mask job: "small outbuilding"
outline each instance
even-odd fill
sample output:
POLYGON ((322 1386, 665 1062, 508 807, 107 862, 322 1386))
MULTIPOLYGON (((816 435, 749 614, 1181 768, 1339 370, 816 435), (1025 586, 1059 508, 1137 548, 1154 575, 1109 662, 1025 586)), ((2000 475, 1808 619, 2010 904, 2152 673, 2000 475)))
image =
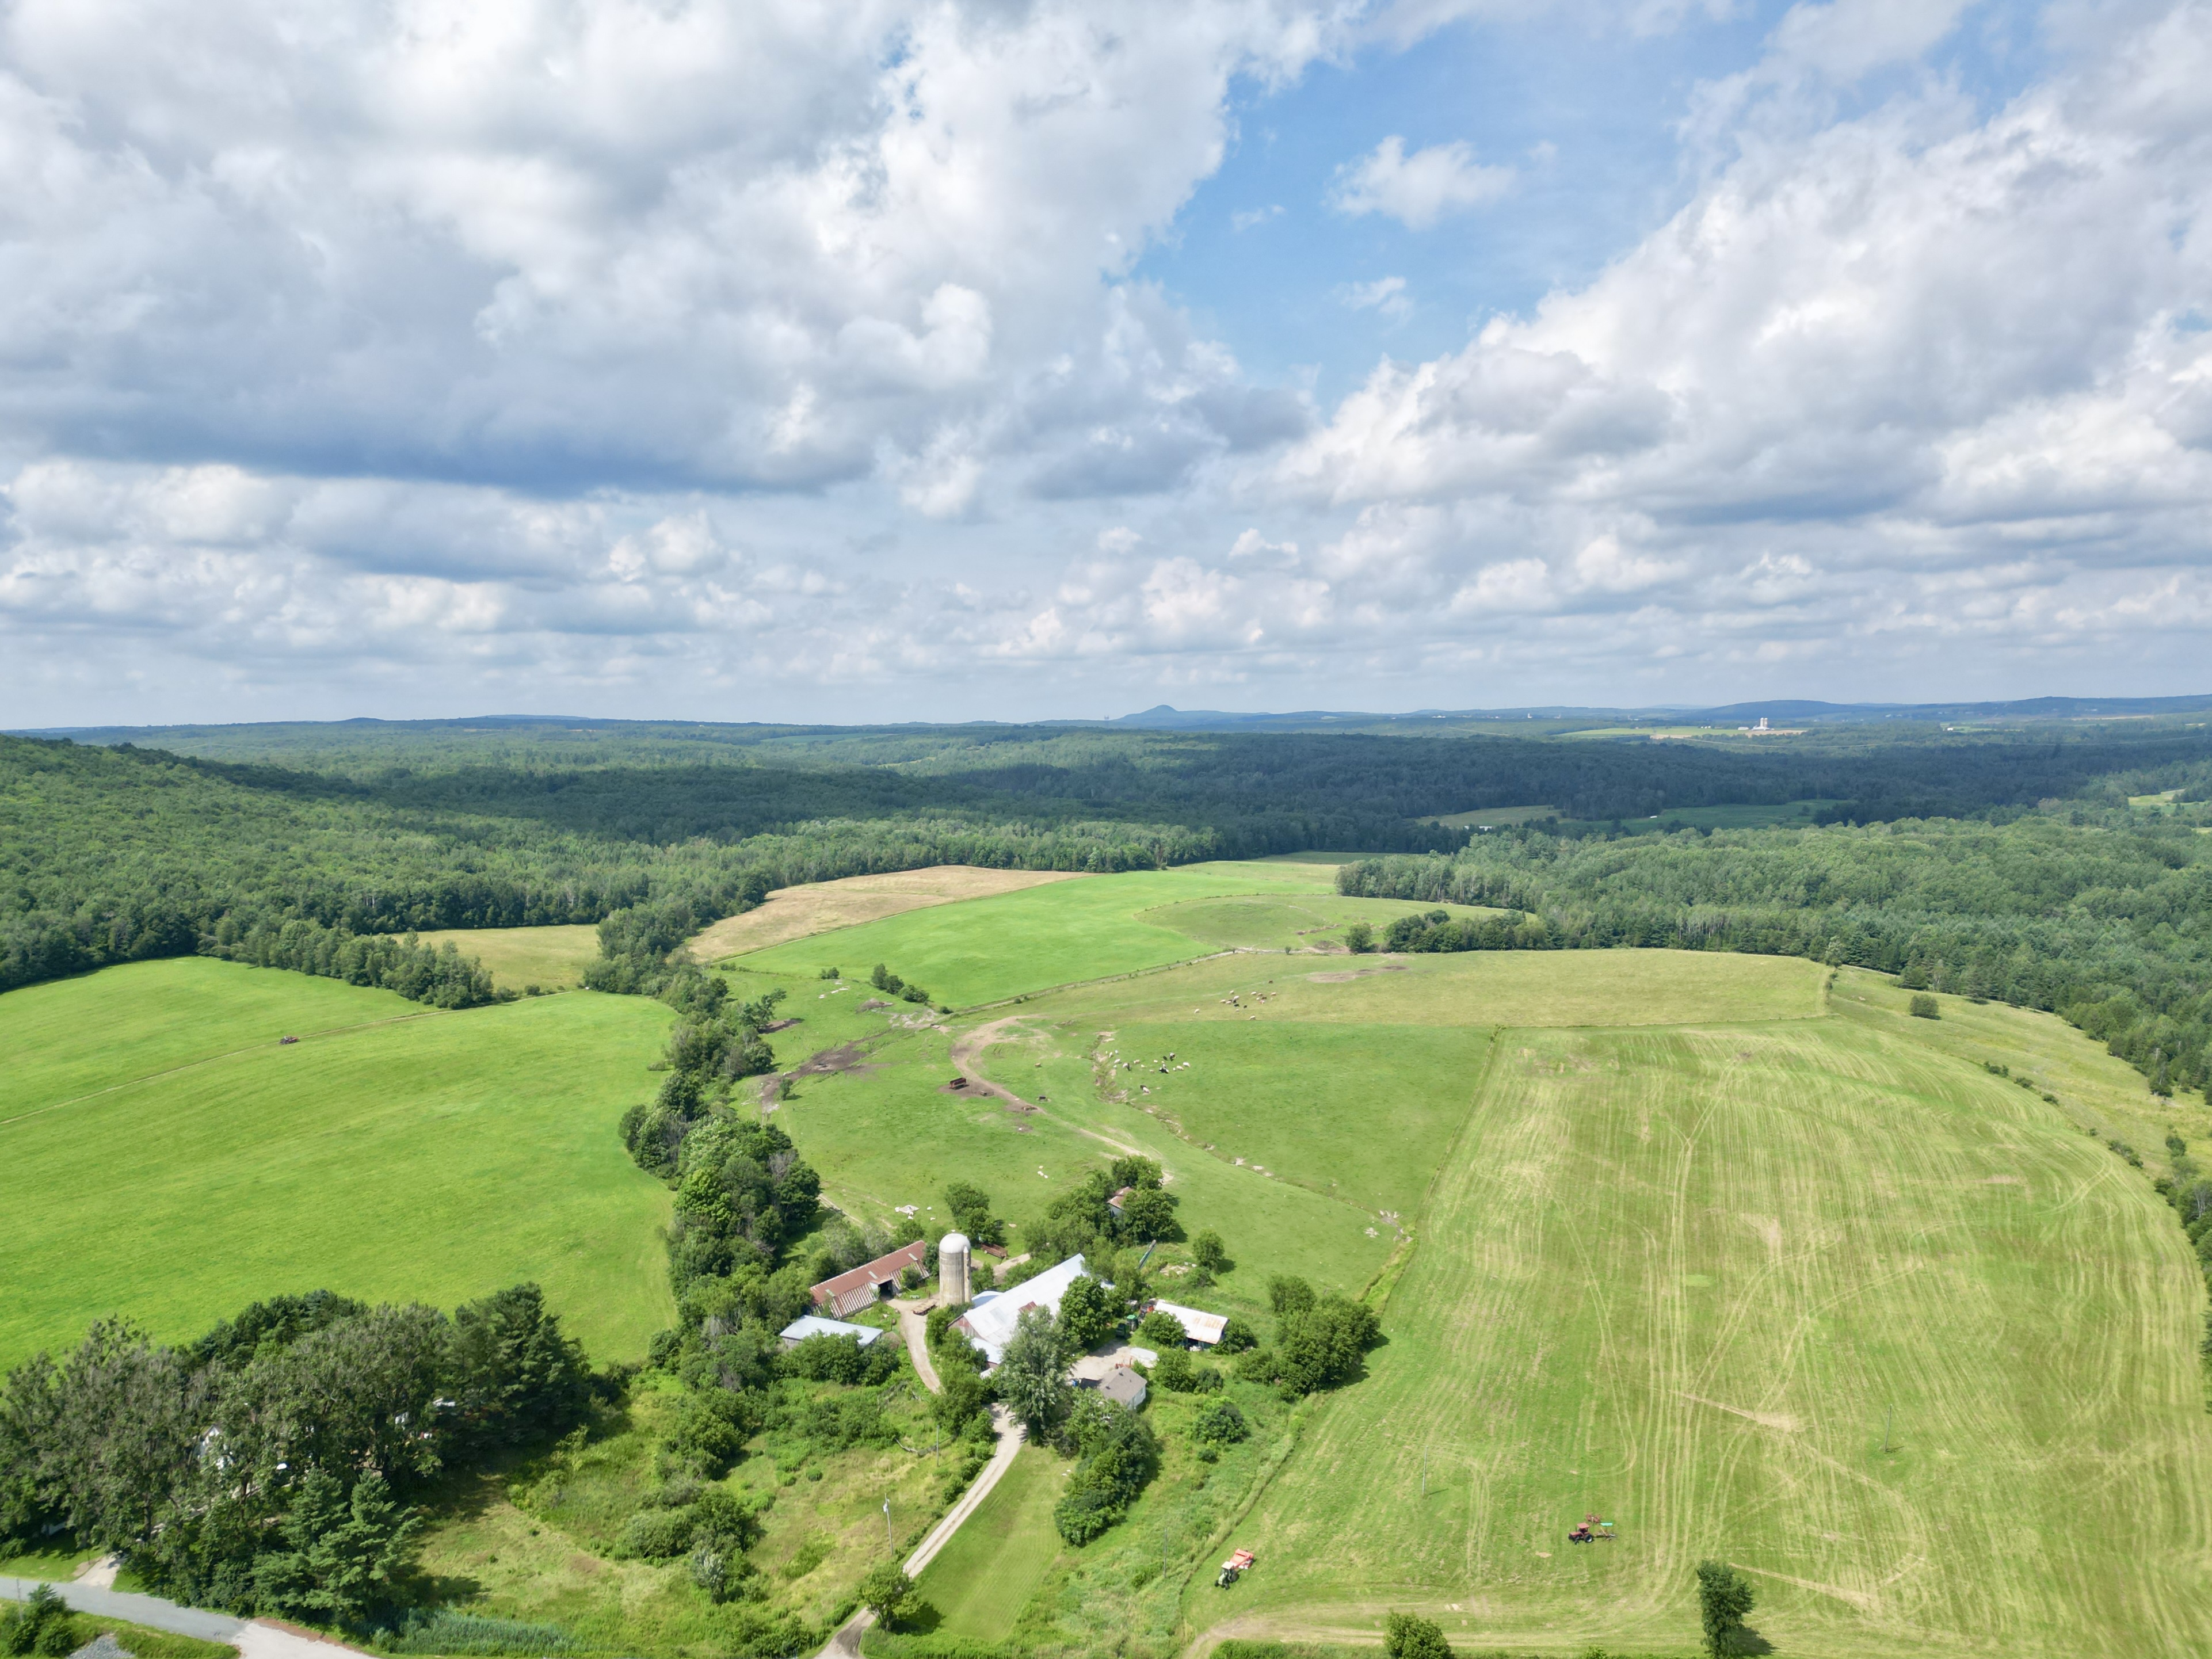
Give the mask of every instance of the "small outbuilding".
POLYGON ((891 1253, 812 1286, 810 1291, 816 1307, 832 1316, 845 1316, 896 1293, 902 1272, 910 1266, 919 1272, 927 1270, 927 1243, 918 1240, 891 1253))
POLYGON ((855 1338, 864 1350, 885 1334, 883 1329, 809 1315, 798 1318, 779 1334, 783 1346, 787 1350, 812 1337, 855 1338))
POLYGON ((1148 1391, 1146 1379, 1129 1367, 1117 1365, 1110 1368, 1104 1377, 1097 1384, 1097 1392, 1102 1396, 1133 1412, 1143 1404, 1148 1391))
POLYGON ((1225 1328, 1227 1316, 1206 1312, 1160 1300, 1152 1304, 1152 1310, 1167 1314, 1181 1324, 1188 1340, 1203 1347, 1212 1347, 1219 1342, 1225 1328))

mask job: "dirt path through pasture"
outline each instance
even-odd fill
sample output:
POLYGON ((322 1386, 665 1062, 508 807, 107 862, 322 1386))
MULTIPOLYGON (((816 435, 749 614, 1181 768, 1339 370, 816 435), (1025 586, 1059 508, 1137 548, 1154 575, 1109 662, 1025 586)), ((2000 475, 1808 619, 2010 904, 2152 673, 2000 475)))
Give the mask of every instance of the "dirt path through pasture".
POLYGON ((1063 1128, 1093 1139, 1126 1156, 1151 1156, 1143 1149, 1061 1118, 988 1079, 981 1068, 982 1055, 992 1045, 1006 1040, 1011 1029, 1022 1024, 1021 1017, 1007 1017, 976 1028, 954 1041, 950 1055, 960 1072, 970 1080, 971 1089, 992 1095, 1023 1114, 1037 1115, 1063 1128))

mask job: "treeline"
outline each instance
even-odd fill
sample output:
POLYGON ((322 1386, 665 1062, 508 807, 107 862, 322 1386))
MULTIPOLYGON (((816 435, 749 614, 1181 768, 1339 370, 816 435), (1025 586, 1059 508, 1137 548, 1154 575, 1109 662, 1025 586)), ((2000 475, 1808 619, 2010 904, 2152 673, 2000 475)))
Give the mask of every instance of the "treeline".
POLYGON ((346 728, 285 728, 284 765, 0 737, 0 990, 131 960, 204 951, 301 922, 356 939, 438 929, 593 923, 630 911, 639 933, 728 916, 775 887, 943 863, 1107 872, 1324 848, 1399 854, 1456 853, 1468 836, 1426 819, 1488 806, 1549 804, 1571 820, 1630 819, 1677 807, 1823 799, 1840 820, 2014 813, 2055 797, 2104 805, 2156 788, 2202 789, 2212 778, 2212 735, 2163 727, 1948 735, 1792 740, 1784 747, 1309 733, 1222 734, 979 728, 811 732, 705 727, 538 733, 508 724, 489 732, 382 731, 364 767, 346 728))
POLYGON ((422 1305, 373 1307, 326 1292, 258 1302, 195 1342, 161 1346, 124 1320, 94 1323, 79 1346, 57 1361, 42 1352, 14 1369, 0 1387, 0 1544, 46 1549, 58 1529, 81 1550, 123 1553, 149 1587, 193 1605, 349 1625, 399 1601, 416 1518, 409 1504, 441 1471, 476 1465, 507 1446, 556 1434, 583 1419, 595 1391, 618 1389, 619 1378, 593 1378, 580 1346, 562 1334, 535 1285, 523 1285, 444 1314, 422 1305))
POLYGON ((1504 908, 1510 919, 1464 924, 1441 915, 1395 924, 1385 942, 1401 951, 1648 946, 1790 955, 1899 974, 1908 985, 2056 1012, 2143 1072, 2154 1091, 2206 1087, 2212 1038, 2212 839, 2180 823, 2076 823, 2055 812, 1999 823, 1955 820, 1577 840, 1517 832, 1480 837, 1455 857, 1366 860, 1340 869, 1339 890, 1348 894, 1504 908))

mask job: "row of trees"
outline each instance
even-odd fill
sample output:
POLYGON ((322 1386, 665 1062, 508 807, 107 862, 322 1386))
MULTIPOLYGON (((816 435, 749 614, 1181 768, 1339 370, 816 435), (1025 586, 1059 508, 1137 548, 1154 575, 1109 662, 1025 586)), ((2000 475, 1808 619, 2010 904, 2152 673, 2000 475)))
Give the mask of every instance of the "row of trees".
POLYGON ((125 1552, 149 1585, 192 1604, 348 1622, 394 1597, 416 1521, 406 1502, 441 1470, 489 1456, 501 1447, 556 1433, 583 1418, 594 1385, 580 1346, 563 1335, 535 1286, 525 1284, 445 1314, 419 1304, 372 1307, 325 1292, 256 1304, 195 1343, 161 1346, 126 1321, 101 1321, 59 1362, 41 1352, 9 1372, 0 1389, 0 1539, 28 1547, 63 1528, 83 1548, 125 1552))
POLYGON ((1505 918, 1470 923, 1425 915, 1394 923, 1386 940, 1398 950, 1556 949, 1654 946, 1793 955, 1898 974, 1908 986, 2057 1012, 2142 1071, 2154 1089, 2204 1088, 2212 1073, 2212 841, 2186 825, 2074 823, 2054 813, 1998 824, 1952 820, 1577 841, 1524 833, 1481 836, 1454 857, 1364 860, 1340 869, 1343 893, 1504 908, 1505 918))

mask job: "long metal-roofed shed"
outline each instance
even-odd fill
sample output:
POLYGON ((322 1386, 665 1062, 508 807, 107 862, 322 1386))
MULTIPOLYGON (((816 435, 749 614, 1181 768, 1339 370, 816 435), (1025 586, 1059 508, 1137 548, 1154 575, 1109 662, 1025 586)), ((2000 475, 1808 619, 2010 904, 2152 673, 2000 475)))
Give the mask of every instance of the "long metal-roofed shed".
POLYGON ((864 1350, 885 1334, 882 1329, 811 1315, 799 1316, 779 1334, 784 1347, 790 1348, 811 1337, 854 1338, 864 1350))
POLYGON ((813 1285, 810 1292, 817 1308, 836 1316, 853 1313, 896 1292, 903 1270, 909 1266, 926 1272, 927 1242, 916 1241, 886 1255, 813 1285))
POLYGON ((1226 1316, 1161 1301, 1155 1301, 1153 1310, 1165 1313, 1177 1320, 1189 1341, 1208 1347, 1218 1343, 1225 1328, 1226 1316))

